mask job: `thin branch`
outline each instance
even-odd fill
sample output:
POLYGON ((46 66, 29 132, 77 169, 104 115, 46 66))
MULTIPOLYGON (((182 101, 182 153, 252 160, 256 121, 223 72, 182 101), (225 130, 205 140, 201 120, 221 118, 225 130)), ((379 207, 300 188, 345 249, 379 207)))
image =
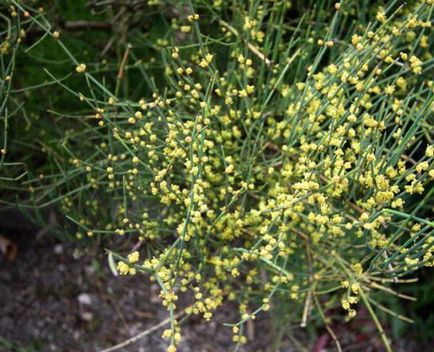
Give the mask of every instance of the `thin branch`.
POLYGON ((105 29, 107 30, 112 28, 111 24, 107 22, 95 21, 78 20, 76 21, 66 21, 63 25, 62 27, 66 30, 73 30, 92 29, 105 29))
MULTIPOLYGON (((146 330, 141 332, 138 334, 124 341, 123 342, 113 346, 99 351, 100 352, 110 352, 115 351, 130 345, 136 342, 146 336, 159 329, 163 327, 171 321, 170 317, 166 319, 146 330)), ((181 312, 174 317, 177 319, 184 314, 183 313, 183 312, 181 312)))
POLYGON ((219 20, 219 23, 227 29, 233 34, 237 37, 238 37, 246 43, 250 51, 251 51, 258 57, 263 61, 265 62, 267 66, 271 66, 272 65, 272 61, 265 56, 258 48, 251 43, 246 41, 240 36, 238 31, 232 26, 228 23, 222 20, 219 20))

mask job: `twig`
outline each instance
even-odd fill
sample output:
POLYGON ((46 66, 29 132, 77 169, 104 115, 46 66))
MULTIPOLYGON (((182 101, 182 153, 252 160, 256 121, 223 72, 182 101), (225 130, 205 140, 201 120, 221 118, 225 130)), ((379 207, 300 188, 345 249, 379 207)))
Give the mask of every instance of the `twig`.
POLYGON ((376 315, 363 290, 360 290, 360 296, 367 309, 373 320, 376 326, 382 340, 385 348, 387 352, 392 352, 392 349, 390 343, 386 334, 381 324, 378 319, 377 315, 376 315))
MULTIPOLYGON (((93 21, 77 20, 79 21, 66 21, 62 23, 62 20, 58 23, 53 25, 53 28, 57 28, 61 30, 70 31, 79 31, 87 29, 102 30, 111 30, 112 26, 109 22, 93 21)), ((26 34, 35 34, 47 32, 42 28, 37 27, 29 30, 26 34)))
POLYGON ((128 44, 127 47, 122 59, 117 76, 118 79, 122 79, 124 76, 124 70, 127 63, 127 61, 129 56, 129 52, 131 48, 130 44, 129 46, 128 44))
POLYGON ((373 288, 378 289, 391 294, 400 298, 401 298, 412 301, 416 301, 416 298, 412 296, 410 296, 403 294, 397 292, 390 288, 379 284, 374 282, 370 282, 369 285, 369 287, 373 288))
MULTIPOLYGON (((103 350, 99 351, 100 352, 110 352, 115 351, 130 345, 136 342, 142 338, 161 328, 167 324, 171 321, 170 317, 161 322, 146 330, 141 332, 138 334, 118 344, 103 350)), ((174 317, 177 319, 184 314, 181 312, 174 317)))
POLYGON ((329 325, 327 321, 326 317, 318 299, 314 294, 313 297, 314 301, 319 313, 322 320, 326 329, 333 340, 335 344, 338 351, 338 352, 342 352, 342 349, 339 341, 336 335, 333 330, 329 325))
POLYGON ((64 29, 69 30, 78 30, 91 28, 92 29, 111 29, 112 27, 110 23, 106 22, 96 21, 92 21, 79 20, 75 21, 66 21, 63 26, 64 29))
POLYGON ((144 241, 145 240, 141 240, 137 242, 133 247, 131 251, 131 252, 136 251, 143 245, 144 241))
POLYGON ((248 319, 246 323, 247 331, 247 336, 250 341, 253 341, 255 338, 255 328, 254 323, 252 319, 248 319))
POLYGON ((414 320, 412 319, 397 313, 381 304, 369 297, 367 297, 368 301, 372 303, 372 304, 388 314, 389 314, 396 318, 409 323, 414 323, 414 320))
POLYGON ((303 312, 302 319, 300 325, 302 327, 306 327, 307 323, 308 316, 311 309, 312 293, 312 286, 314 282, 314 278, 312 262, 312 258, 311 254, 308 240, 305 240, 306 252, 308 268, 309 276, 309 281, 311 286, 308 292, 307 293, 303 312))
POLYGON ((118 96, 119 91, 121 82, 122 78, 123 80, 125 69, 125 67, 127 63, 131 46, 128 44, 119 68, 119 70, 116 78, 117 78, 115 90, 115 96, 118 96))
POLYGON ((265 56, 258 48, 249 42, 243 40, 236 29, 228 23, 222 20, 219 20, 219 23, 227 29, 237 37, 238 37, 246 43, 250 51, 251 51, 263 61, 265 62, 267 66, 271 66, 272 65, 272 61, 265 56))

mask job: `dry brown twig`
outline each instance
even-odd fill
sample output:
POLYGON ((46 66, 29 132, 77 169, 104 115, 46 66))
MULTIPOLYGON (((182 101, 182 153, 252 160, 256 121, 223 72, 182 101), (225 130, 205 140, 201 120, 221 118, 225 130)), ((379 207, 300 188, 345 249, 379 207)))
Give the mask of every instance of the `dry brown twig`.
MULTIPOLYGON (((247 45, 249 49, 253 53, 263 61, 264 61, 267 66, 272 66, 272 61, 266 57, 264 53, 263 53, 255 46, 251 43, 250 42, 246 42, 247 45)), ((219 23, 237 37, 241 38, 243 40, 236 29, 228 23, 222 20, 219 20, 219 23)))
MULTIPOLYGON (((98 351, 101 352, 111 352, 119 350, 132 344, 136 342, 146 336, 154 332, 163 327, 167 324, 170 323, 170 317, 166 319, 148 329, 143 331, 136 335, 118 344, 105 349, 98 351)), ((179 314, 175 315, 175 319, 178 319, 185 313, 181 312, 179 314)))

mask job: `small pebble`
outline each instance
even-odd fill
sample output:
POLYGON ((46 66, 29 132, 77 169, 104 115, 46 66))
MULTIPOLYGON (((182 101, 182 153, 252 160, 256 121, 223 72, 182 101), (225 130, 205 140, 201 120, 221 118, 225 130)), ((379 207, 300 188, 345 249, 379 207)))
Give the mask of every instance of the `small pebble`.
POLYGON ((90 305, 92 304, 92 300, 90 295, 86 293, 81 293, 78 297, 79 304, 80 303, 84 305, 90 305))
POLYGON ((58 255, 59 255, 63 254, 64 250, 62 245, 58 244, 56 245, 55 245, 54 249, 54 253, 58 255))

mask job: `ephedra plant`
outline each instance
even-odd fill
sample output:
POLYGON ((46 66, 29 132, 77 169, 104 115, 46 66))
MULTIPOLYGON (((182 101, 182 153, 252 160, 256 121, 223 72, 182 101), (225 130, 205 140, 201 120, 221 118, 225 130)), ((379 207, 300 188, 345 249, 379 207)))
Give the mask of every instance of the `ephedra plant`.
MULTIPOLYGON (((159 284, 161 301, 170 313, 170 324, 162 336, 168 340, 168 352, 176 351, 182 337, 182 326, 176 318, 178 312, 201 316, 207 322, 227 302, 236 302, 240 320, 227 322, 236 347, 246 342, 245 324, 262 315, 291 314, 291 321, 305 326, 320 317, 340 351, 339 338, 328 324, 328 310, 340 306, 343 321, 356 318, 358 307, 366 307, 387 350, 392 348, 377 315, 380 310, 402 318, 376 300, 376 292, 401 296, 394 285, 407 280, 418 269, 434 265, 433 202, 434 159, 433 130, 433 1, 386 2, 384 8, 367 1, 240 1, 150 1, 128 18, 130 24, 157 21, 163 30, 150 33, 122 22, 123 41, 118 37, 118 61, 104 57, 104 61, 83 58, 81 52, 65 44, 69 37, 51 25, 49 14, 22 1, 9 0, 9 17, 26 29, 37 28, 42 38, 32 46, 56 43, 70 71, 62 77, 51 72, 48 60, 44 70, 47 82, 38 91, 48 90, 51 85, 63 88, 72 104, 57 105, 57 110, 32 122, 39 129, 33 147, 45 164, 28 163, 28 178, 20 185, 29 191, 22 207, 57 205, 79 237, 116 237, 141 243, 133 253, 109 247, 108 256, 113 271, 122 275, 141 275, 159 284), (186 297, 187 305, 177 302, 179 297, 186 297)), ((4 58, 14 33, 2 45, 4 58)), ((42 106, 48 97, 39 96, 42 106)))

